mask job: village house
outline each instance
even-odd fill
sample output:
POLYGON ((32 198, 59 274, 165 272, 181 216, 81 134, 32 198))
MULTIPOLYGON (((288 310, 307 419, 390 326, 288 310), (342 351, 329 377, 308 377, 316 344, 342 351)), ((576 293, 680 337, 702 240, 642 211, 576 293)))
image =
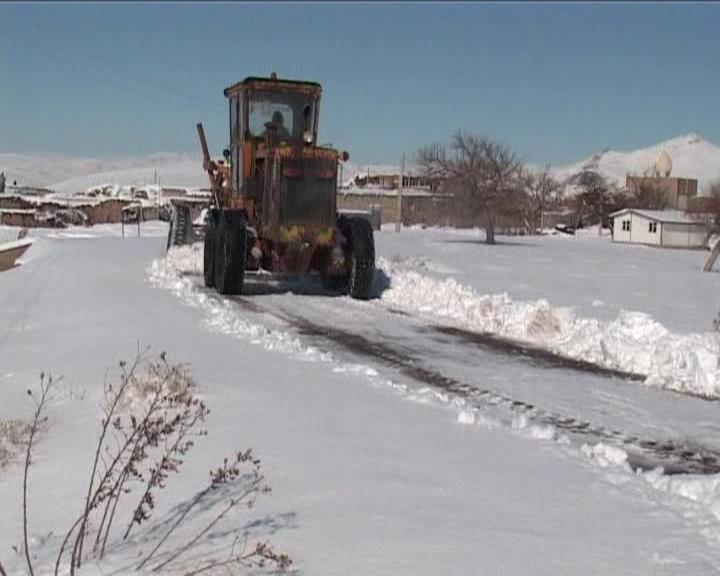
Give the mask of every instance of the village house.
MULTIPOLYGON (((388 169, 373 173, 369 167, 367 173, 361 173, 356 175, 353 181, 353 185, 358 188, 365 188, 370 187, 379 188, 387 190, 396 190, 399 184, 400 172, 399 168, 393 169, 388 169)), ((434 183, 431 178, 421 173, 417 169, 410 167, 406 167, 403 176, 403 188, 409 188, 430 190, 434 190, 434 183)))
POLYGON ((684 248, 703 248, 707 238, 708 227, 706 222, 691 218, 687 213, 677 210, 648 210, 627 208, 610 214, 613 223, 612 230, 612 242, 652 245, 661 247, 684 248))

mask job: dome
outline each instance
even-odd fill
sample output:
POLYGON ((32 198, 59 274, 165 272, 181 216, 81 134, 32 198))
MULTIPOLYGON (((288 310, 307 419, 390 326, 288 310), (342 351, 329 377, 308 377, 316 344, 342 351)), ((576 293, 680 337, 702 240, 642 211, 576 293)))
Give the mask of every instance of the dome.
POLYGON ((670 157, 666 151, 662 151, 657 160, 655 164, 655 169, 657 174, 662 177, 669 177, 672 169, 672 162, 670 157))

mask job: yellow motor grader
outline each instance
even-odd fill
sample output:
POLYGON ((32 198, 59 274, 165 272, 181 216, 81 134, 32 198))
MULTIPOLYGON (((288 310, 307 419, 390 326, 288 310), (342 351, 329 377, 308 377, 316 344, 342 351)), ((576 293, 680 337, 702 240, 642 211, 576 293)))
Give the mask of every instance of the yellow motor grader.
POLYGON ((223 160, 211 160, 202 124, 197 125, 203 153, 203 167, 209 175, 212 197, 206 218, 204 238, 204 283, 222 294, 241 294, 246 271, 265 271, 286 275, 318 272, 328 286, 360 299, 369 298, 375 267, 374 232, 366 218, 337 215, 337 185, 338 163, 348 159, 348 153, 317 145, 321 90, 319 83, 280 79, 273 73, 269 78, 249 77, 225 89, 229 107, 229 147, 223 151, 223 160))

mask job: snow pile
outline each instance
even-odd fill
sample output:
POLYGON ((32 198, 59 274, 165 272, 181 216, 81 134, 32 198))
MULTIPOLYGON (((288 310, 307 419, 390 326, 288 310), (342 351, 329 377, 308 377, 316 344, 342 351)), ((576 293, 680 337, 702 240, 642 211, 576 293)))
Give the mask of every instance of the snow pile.
POLYGON ((601 468, 617 469, 642 479, 654 489, 677 499, 685 511, 685 517, 695 517, 699 520, 699 510, 704 515, 709 512, 709 516, 705 523, 704 531, 709 539, 716 541, 720 536, 720 531, 714 521, 720 519, 720 475, 694 475, 690 474, 672 475, 667 475, 662 467, 647 471, 634 471, 628 462, 628 455, 623 449, 600 442, 596 444, 583 444, 579 452, 601 468))
POLYGON ((683 498, 701 506, 705 510, 709 511, 714 517, 720 520, 720 475, 708 476, 686 475, 677 475, 669 476, 664 474, 661 468, 642 474, 643 478, 656 489, 671 495, 683 498))
POLYGON ((584 444, 581 448, 581 452, 588 458, 602 467, 621 467, 629 470, 627 463, 628 457, 626 452, 620 448, 606 444, 601 442, 594 445, 584 444))
POLYGON ((525 302, 513 300, 506 294, 483 295, 451 278, 439 280, 400 267, 380 257, 377 268, 391 279, 390 286, 380 294, 380 302, 388 307, 418 314, 431 319, 442 319, 476 332, 487 333, 545 348, 565 357, 587 361, 606 368, 642 375, 648 384, 705 397, 720 397, 720 342, 717 334, 679 334, 670 332, 648 314, 623 310, 615 320, 606 322, 591 318, 576 317, 569 309, 554 308, 544 299, 525 302))

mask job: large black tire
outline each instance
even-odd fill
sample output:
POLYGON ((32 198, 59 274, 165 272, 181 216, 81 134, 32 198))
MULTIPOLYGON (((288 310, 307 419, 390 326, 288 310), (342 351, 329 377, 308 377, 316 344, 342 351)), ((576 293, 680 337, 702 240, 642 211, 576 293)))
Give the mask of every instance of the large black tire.
POLYGON ((192 227, 191 212, 189 206, 173 205, 172 210, 172 214, 168 237, 168 247, 188 244, 192 243, 192 227))
POLYGON ((352 298, 364 300, 370 298, 375 269, 375 259, 374 238, 371 224, 365 218, 355 217, 339 217, 338 222, 338 227, 345 238, 345 257, 349 270, 346 280, 345 290, 352 298))
POLYGON ((242 213, 238 212, 221 211, 219 215, 215 238, 214 281, 217 292, 224 295, 242 294, 247 256, 247 235, 245 219, 242 213))
POLYGON ((215 211, 208 212, 205 231, 204 246, 203 262, 204 282, 205 286, 209 288, 214 287, 215 283, 215 245, 216 241, 218 216, 215 211))
POLYGON ((169 251, 170 247, 172 246, 173 234, 173 219, 171 218, 169 222, 168 237, 167 239, 166 252, 169 251))

